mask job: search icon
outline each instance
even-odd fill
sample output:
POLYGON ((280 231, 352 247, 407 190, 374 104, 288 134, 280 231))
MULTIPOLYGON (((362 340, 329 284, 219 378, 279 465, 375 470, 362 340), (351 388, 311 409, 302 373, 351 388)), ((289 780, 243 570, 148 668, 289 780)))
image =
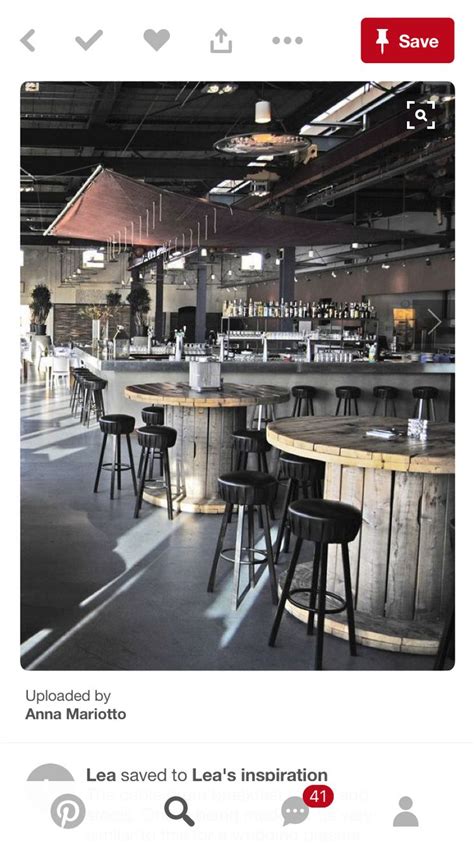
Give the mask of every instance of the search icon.
POLYGON ((191 827, 195 825, 195 821, 188 816, 188 806, 186 800, 179 796, 173 796, 167 800, 164 806, 164 811, 167 817, 174 820, 183 820, 191 827), (171 812, 170 807, 173 803, 177 803, 179 805, 178 812, 171 812))
POLYGON ((415 112, 415 119, 422 121, 427 122, 427 118, 426 111, 423 109, 417 109, 415 112))

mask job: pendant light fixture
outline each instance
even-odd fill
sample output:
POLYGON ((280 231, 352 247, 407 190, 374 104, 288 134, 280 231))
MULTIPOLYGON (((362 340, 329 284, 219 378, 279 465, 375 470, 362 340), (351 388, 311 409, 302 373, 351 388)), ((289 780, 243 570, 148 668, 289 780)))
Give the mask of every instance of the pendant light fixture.
POLYGON ((255 122, 259 124, 263 124, 271 122, 271 103, 265 100, 261 100, 256 102, 255 107, 255 122))
MULTIPOLYGON (((214 149, 220 152, 242 156, 258 156, 265 155, 270 156, 293 155, 306 150, 311 144, 310 138, 306 136, 283 134, 279 134, 275 132, 253 133, 231 136, 220 139, 214 145, 214 149)), ((262 99, 255 103, 255 123, 260 124, 271 123, 272 119, 271 102, 262 99)))

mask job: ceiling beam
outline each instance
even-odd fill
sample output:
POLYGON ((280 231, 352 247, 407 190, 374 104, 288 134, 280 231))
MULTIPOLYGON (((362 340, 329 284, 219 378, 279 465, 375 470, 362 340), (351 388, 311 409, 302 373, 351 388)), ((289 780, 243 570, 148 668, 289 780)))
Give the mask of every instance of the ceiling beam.
POLYGON ((170 182, 175 181, 199 181, 205 179, 210 179, 215 182, 226 179, 238 179, 247 178, 251 175, 245 163, 234 159, 193 160, 161 158, 110 158, 98 155, 86 157, 33 155, 21 157, 21 166, 34 176, 53 176, 82 168, 95 168, 100 164, 119 173, 133 177, 158 179, 170 182))
POLYGON ((407 129, 406 107, 392 118, 367 130, 322 156, 312 160, 307 165, 301 165, 294 169, 291 175, 281 180, 268 198, 261 199, 251 205, 255 209, 316 183, 381 151, 390 147, 406 138, 413 137, 416 133, 426 129, 423 123, 413 130, 407 129))

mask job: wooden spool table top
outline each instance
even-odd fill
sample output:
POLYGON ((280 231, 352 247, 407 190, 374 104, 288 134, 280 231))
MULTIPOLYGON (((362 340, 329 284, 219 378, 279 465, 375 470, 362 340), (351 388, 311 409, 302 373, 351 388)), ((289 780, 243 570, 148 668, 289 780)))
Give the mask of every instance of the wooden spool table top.
POLYGON ((331 463, 392 471, 437 474, 455 474, 454 450, 454 424, 429 422, 428 441, 422 442, 406 437, 407 422, 399 418, 373 417, 343 417, 325 416, 292 418, 273 422, 266 427, 268 441, 275 447, 287 452, 331 463), (394 428, 403 432, 405 437, 389 440, 365 437, 365 432, 373 427, 394 428))
POLYGON ((222 390, 199 392, 191 389, 188 383, 166 383, 160 382, 127 386, 124 391, 125 396, 130 399, 144 403, 188 407, 225 408, 243 407, 255 405, 284 403, 289 400, 289 391, 285 389, 268 385, 259 385, 224 383, 222 390))

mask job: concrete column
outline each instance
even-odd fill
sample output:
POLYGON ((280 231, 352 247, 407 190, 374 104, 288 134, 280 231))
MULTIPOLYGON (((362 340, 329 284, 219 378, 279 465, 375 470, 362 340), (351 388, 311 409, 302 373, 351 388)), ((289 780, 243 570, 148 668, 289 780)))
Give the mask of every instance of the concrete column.
POLYGON ((204 342, 205 338, 206 326, 207 298, 207 264, 199 261, 197 271, 197 282, 196 305, 196 317, 195 338, 196 342, 204 342))
MULTIPOLYGON (((134 289, 137 285, 141 283, 140 278, 140 271, 139 267, 134 267, 131 271, 131 289, 134 289)), ((136 332, 134 318, 130 307, 130 315, 129 336, 132 337, 134 336, 136 332)))
MULTIPOLYGON (((280 260, 279 271, 279 299, 283 298, 284 301, 292 301, 295 297, 295 247, 285 247, 283 250, 283 256, 280 260)), ((282 329, 286 331, 291 331, 293 324, 292 319, 284 319, 282 322, 282 329)))
POLYGON ((164 260, 163 255, 159 255, 156 260, 156 271, 155 294, 155 337, 160 340, 163 339, 164 332, 163 317, 163 299, 164 277, 164 260))

